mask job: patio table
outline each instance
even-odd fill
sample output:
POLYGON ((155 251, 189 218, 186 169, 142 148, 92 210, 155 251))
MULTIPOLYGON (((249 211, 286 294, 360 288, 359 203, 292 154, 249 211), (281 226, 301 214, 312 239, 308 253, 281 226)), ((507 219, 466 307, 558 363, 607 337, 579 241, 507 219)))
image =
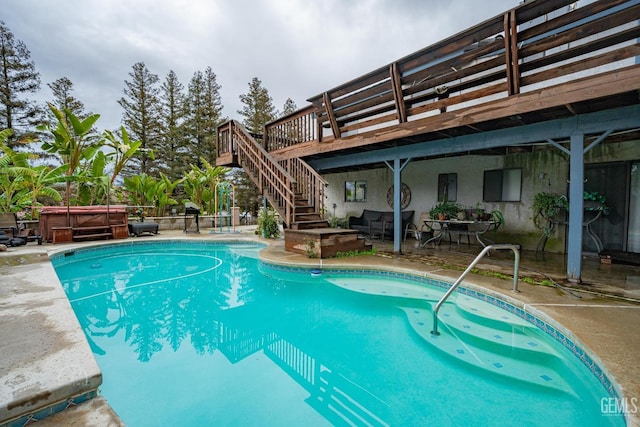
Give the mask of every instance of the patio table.
POLYGON ((434 236, 420 244, 421 249, 430 243, 440 244, 443 237, 448 235, 451 242, 451 234, 453 233, 458 235, 457 243, 460 244, 460 237, 464 235, 468 236, 474 236, 483 248, 487 246, 487 241, 489 244, 494 243, 485 237, 481 238, 486 232, 497 229, 499 222, 495 221, 482 221, 460 220, 449 220, 427 219, 423 221, 425 225, 434 231, 434 236))

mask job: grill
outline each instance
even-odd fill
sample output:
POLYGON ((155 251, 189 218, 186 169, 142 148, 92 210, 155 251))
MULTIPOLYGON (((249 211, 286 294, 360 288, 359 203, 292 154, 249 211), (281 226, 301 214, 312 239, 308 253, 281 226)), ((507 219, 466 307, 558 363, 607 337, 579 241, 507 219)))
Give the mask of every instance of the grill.
POLYGON ((185 205, 185 211, 184 213, 185 217, 185 221, 184 232, 186 233, 193 232, 198 233, 200 232, 199 227, 199 220, 200 208, 195 204, 191 202, 187 202, 185 205), (188 229, 188 219, 193 216, 194 219, 195 229, 188 229))

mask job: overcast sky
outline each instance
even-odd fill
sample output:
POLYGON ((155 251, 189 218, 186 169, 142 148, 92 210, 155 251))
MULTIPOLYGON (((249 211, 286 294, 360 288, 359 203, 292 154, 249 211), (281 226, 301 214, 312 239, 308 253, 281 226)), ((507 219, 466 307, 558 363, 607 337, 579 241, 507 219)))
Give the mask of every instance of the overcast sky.
POLYGON ((194 72, 212 68, 220 85, 225 117, 239 119, 240 95, 248 92, 248 85, 253 77, 259 78, 272 96, 275 107, 281 111, 287 98, 292 98, 300 109, 307 105, 307 99, 490 18, 518 5, 518 0, 172 0, 1 0, 0 18, 19 41, 23 41, 30 51, 42 81, 40 93, 32 98, 40 102, 53 99, 48 84, 62 77, 70 78, 74 86, 74 96, 84 103, 87 111, 102 114, 97 126, 101 129, 115 129, 121 125, 122 110, 117 102, 123 95, 123 89, 135 63, 142 62, 163 81, 172 69, 186 88, 194 72))

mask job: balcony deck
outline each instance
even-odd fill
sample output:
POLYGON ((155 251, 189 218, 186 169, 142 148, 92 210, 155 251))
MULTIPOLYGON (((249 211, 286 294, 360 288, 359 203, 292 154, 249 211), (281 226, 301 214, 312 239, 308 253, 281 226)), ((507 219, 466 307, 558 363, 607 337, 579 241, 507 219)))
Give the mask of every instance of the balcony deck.
MULTIPOLYGON (((640 3, 636 0, 600 0, 574 9, 571 0, 548 0, 527 2, 473 27, 364 75, 308 99, 310 105, 266 125, 263 141, 264 148, 276 159, 302 158, 312 164, 316 160, 436 141, 441 143, 440 153, 469 152, 456 138, 476 136, 481 143, 474 146, 474 150, 489 150, 493 153, 529 149, 539 136, 532 133, 512 144, 492 141, 486 133, 507 128, 526 135, 529 126, 551 122, 557 127, 563 127, 562 119, 580 119, 593 113, 610 112, 603 121, 636 113, 640 99, 640 24, 640 3)), ((218 134, 218 165, 234 165, 232 138, 223 131, 218 134)), ((415 159, 433 157, 433 152, 425 153, 411 156, 415 159)), ((633 128, 622 122, 615 131, 626 131, 633 128)), ((594 135, 602 130, 594 128, 594 135)))

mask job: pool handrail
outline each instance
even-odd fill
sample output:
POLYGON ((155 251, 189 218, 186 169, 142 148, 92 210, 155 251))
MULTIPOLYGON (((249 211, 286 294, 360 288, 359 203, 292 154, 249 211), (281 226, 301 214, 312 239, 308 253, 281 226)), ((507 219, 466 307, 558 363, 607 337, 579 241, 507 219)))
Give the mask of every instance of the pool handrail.
POLYGON ((492 249, 499 250, 511 249, 514 253, 513 287, 513 292, 519 292, 518 287, 518 272, 520 255, 519 252, 519 245, 509 244, 495 244, 486 246, 482 250, 441 298, 436 305, 433 312, 433 327, 431 334, 435 336, 440 335, 438 331, 438 311, 443 304, 459 285, 466 276, 480 260, 485 255, 492 249))

